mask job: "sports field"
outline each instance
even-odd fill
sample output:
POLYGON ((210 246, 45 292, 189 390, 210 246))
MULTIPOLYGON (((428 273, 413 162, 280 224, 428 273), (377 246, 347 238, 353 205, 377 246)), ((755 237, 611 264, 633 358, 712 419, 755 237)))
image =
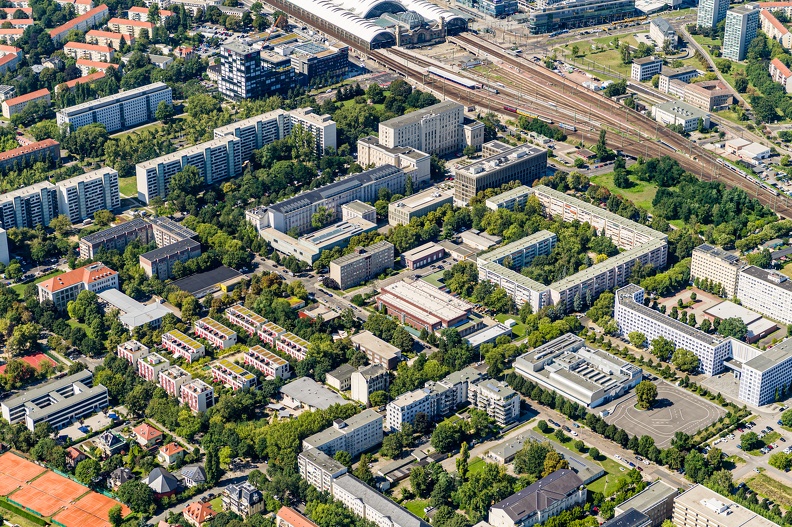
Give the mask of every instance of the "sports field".
MULTIPOLYGON (((20 357, 21 360, 27 363, 31 366, 37 370, 40 369, 41 364, 47 362, 54 367, 56 364, 51 358, 47 356, 43 353, 38 352, 26 356, 20 357)), ((4 374, 7 364, 2 364, 4 365, 0 365, 0 374, 4 374)))

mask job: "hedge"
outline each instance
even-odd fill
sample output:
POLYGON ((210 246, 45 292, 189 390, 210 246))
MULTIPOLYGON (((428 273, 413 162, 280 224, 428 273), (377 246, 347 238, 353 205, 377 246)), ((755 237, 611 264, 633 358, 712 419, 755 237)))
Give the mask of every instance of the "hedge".
POLYGON ((26 510, 20 508, 7 501, 4 499, 0 499, 0 508, 3 508, 34 523, 43 527, 49 525, 47 521, 40 517, 26 510))

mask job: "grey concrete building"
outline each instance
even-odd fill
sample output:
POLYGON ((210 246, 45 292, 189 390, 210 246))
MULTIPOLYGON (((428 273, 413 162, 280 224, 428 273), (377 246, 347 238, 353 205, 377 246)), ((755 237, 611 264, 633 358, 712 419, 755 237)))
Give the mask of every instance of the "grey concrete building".
POLYGON ((394 261, 394 246, 389 242, 383 241, 364 248, 358 248, 353 252, 331 261, 329 267, 331 279, 335 280, 339 287, 344 290, 372 279, 384 271, 393 267, 394 261))

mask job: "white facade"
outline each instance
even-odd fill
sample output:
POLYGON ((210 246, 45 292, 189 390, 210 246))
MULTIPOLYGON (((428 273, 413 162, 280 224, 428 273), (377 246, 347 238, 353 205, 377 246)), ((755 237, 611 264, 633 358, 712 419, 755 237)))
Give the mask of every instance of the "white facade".
POLYGON ((720 284, 724 290, 726 298, 732 298, 737 295, 737 287, 739 272, 744 265, 737 256, 707 244, 703 244, 693 249, 690 276, 692 282, 695 278, 707 279, 714 284, 720 284))
POLYGON ((72 223, 78 223, 88 218, 92 218, 95 212, 102 210, 108 210, 112 211, 120 207, 120 200, 118 174, 114 169, 106 167, 59 182, 55 186, 58 196, 59 213, 68 216, 72 223))
POLYGON ((469 398, 472 405, 479 409, 484 411, 497 422, 499 426, 506 426, 519 418, 520 412, 520 403, 521 399, 520 395, 503 382, 494 380, 485 380, 469 386, 469 398))
POLYGON ((654 119, 658 122, 666 126, 672 125, 677 126, 681 126, 685 132, 691 132, 697 130, 700 122, 702 120, 704 129, 708 129, 710 125, 710 117, 709 113, 705 112, 686 103, 679 101, 671 101, 666 103, 661 104, 652 107, 652 114, 654 119))
POLYGON ((697 25, 707 28, 715 28, 719 22, 725 18, 729 7, 729 0, 700 0, 698 8, 697 19, 697 25))
POLYGON ((655 75, 660 74, 663 64, 663 60, 652 56, 636 59, 634 60, 631 67, 631 79, 641 82, 651 79, 655 75))
POLYGON ((375 411, 370 409, 344 420, 337 419, 332 426, 303 440, 303 450, 318 449, 330 456, 334 456, 337 451, 345 451, 354 457, 380 444, 383 438, 383 418, 375 411))
POLYGON ((358 163, 362 166, 375 165, 373 166, 392 165, 409 172, 417 186, 430 182, 430 169, 431 159, 430 155, 410 147, 398 147, 390 148, 380 144, 376 136, 368 136, 358 140, 358 163))
POLYGON ((749 45, 756 36, 759 25, 759 14, 760 12, 758 4, 748 3, 729 10, 726 15, 726 22, 722 50, 722 57, 736 61, 740 61, 744 59, 749 45))
POLYGON ((333 481, 332 492, 333 498, 339 501, 355 515, 374 523, 378 527, 428 527, 428 524, 411 513, 353 476, 344 474, 333 481))
POLYGON ((351 399, 368 406, 370 394, 376 391, 384 391, 388 389, 390 379, 388 371, 386 367, 380 364, 373 364, 366 367, 362 367, 353 373, 350 379, 351 399))
POLYGON ((737 290, 737 298, 741 301, 743 306, 785 324, 792 324, 792 284, 787 277, 778 272, 765 270, 752 266, 746 266, 739 272, 737 290))

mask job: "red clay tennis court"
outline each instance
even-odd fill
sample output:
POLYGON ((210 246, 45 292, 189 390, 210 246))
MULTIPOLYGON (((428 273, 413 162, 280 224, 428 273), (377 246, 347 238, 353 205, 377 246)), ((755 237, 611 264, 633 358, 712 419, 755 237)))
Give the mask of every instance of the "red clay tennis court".
POLYGON ((72 502, 90 490, 86 487, 53 472, 48 471, 30 483, 30 486, 51 495, 64 502, 72 502))
POLYGON ((50 516, 67 504, 67 502, 31 486, 24 486, 19 490, 10 495, 9 499, 27 508, 37 512, 43 516, 50 516))
MULTIPOLYGON (((49 362, 53 366, 57 365, 53 360, 44 354, 39 352, 22 357, 19 358, 37 370, 39 370, 42 364, 42 363, 49 362)), ((5 373, 5 370, 8 364, 0 365, 0 374, 5 373)))
MULTIPOLYGON (((10 452, 4 454, 0 455, 0 481, 10 478, 18 482, 27 482, 47 470, 45 468, 27 460, 10 452)), ((6 487, 5 483, 0 483, 0 487, 6 487)))
MULTIPOLYGON (((120 503, 99 493, 91 492, 56 515, 53 519, 67 527, 109 527, 110 525, 108 517, 109 511, 114 505, 121 505, 120 503)), ((125 516, 130 513, 130 509, 122 504, 122 515, 125 516)))

